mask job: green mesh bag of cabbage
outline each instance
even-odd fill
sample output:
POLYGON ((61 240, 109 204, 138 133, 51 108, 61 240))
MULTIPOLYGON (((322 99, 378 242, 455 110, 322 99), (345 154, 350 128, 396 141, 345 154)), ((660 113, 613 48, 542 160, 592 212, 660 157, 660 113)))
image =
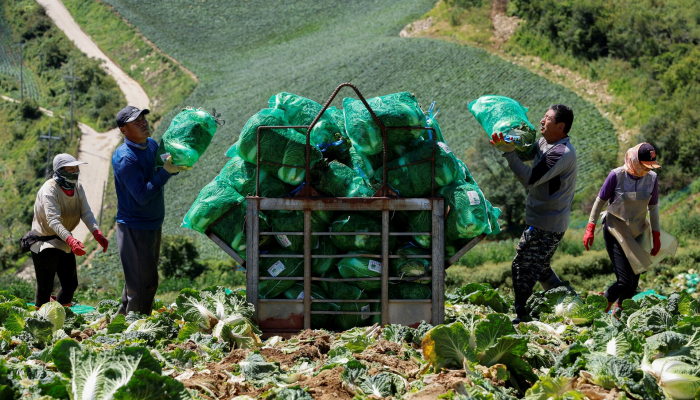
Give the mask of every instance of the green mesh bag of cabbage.
POLYGON ((418 283, 408 282, 401 282, 403 283, 391 284, 389 287, 389 299, 430 299, 432 294, 430 285, 426 285, 418 283))
MULTIPOLYGON (((305 97, 286 92, 282 92, 271 97, 268 102, 270 108, 284 110, 286 118, 291 125, 300 126, 306 126, 310 125, 323 108, 320 104, 305 97)), ((329 145, 337 141, 340 137, 341 132, 332 115, 326 111, 319 119, 310 132, 310 139, 311 143, 318 146, 329 145)), ((298 128, 297 131, 303 135, 307 135, 307 129, 298 128)))
MULTIPOLYGON (((284 256, 294 254, 293 252, 273 246, 268 253, 272 255, 279 255, 279 257, 261 257, 259 260, 259 277, 303 277, 304 273, 304 260, 300 258, 290 258, 284 256)), ((258 284, 259 298, 266 299, 275 298, 291 287, 296 282, 292 280, 264 280, 260 279, 258 284)))
MULTIPOLYGON (((381 232, 381 224, 375 219, 359 213, 353 213, 351 214, 343 214, 334 220, 330 228, 331 232, 381 232)), ((365 235, 333 235, 331 238, 335 246, 340 249, 346 251, 360 251, 362 250, 375 253, 381 251, 381 236, 365 235)), ((391 235, 389 247, 392 248, 395 242, 395 237, 391 235)))
MULTIPOLYGON (((454 182, 466 180, 465 172, 452 152, 444 142, 437 142, 433 151, 433 142, 422 140, 413 143, 413 150, 398 158, 388 163, 388 168, 399 167, 388 172, 388 185, 402 197, 423 197, 431 195, 432 175, 432 166, 430 160, 435 150, 435 189, 449 185, 454 182), (424 162, 416 163, 424 159, 424 162)), ((384 167, 379 167, 373 177, 381 182, 384 167)))
MULTIPOLYGON (((284 129, 263 129, 260 133, 260 153, 261 161, 287 165, 292 167, 282 167, 274 165, 264 164, 260 167, 286 183, 295 186, 301 184, 305 179, 306 136, 293 129, 286 128, 284 129)), ((226 153, 229 158, 238 155, 246 161, 255 164, 257 163, 257 129, 261 126, 289 126, 284 110, 276 109, 263 109, 250 118, 244 126, 238 140, 226 153)), ((323 158, 321 152, 316 146, 310 146, 310 162, 311 166, 323 158)))
POLYGON ((172 158, 172 163, 176 165, 192 167, 204 153, 210 144, 213 137, 217 129, 217 123, 215 118, 203 109, 186 108, 176 115, 168 128, 161 138, 157 152, 156 159, 156 168, 162 167, 169 154, 172 158))
MULTIPOLYGON (((284 292, 283 296, 288 299, 305 299, 304 285, 301 283, 294 283, 291 287, 284 292)), ((312 328, 316 329, 325 328, 326 323, 329 318, 329 314, 315 314, 311 316, 311 322, 312 328)), ((340 307, 334 303, 312 303, 311 308, 312 311, 339 311, 340 307)), ((325 300, 329 298, 325 291, 319 287, 312 284, 311 287, 311 300, 325 300)))
MULTIPOLYGON (((489 205, 480 189, 476 186, 471 184, 466 183, 464 184, 457 184, 444 187, 438 191, 438 195, 445 199, 445 207, 450 209, 446 216, 445 223, 445 235, 447 240, 464 239, 471 239, 484 233, 489 234, 493 232, 492 222, 489 217, 490 215, 489 205)), ((498 224, 497 219, 494 219, 493 223, 498 224)), ((496 211, 491 211, 492 215, 496 211)))
MULTIPOLYGON (((295 211, 276 210, 267 212, 272 224, 274 232, 298 232, 303 233, 304 229, 304 211, 295 211)), ((300 235, 288 235, 283 234, 274 236, 281 247, 300 254, 304 251, 304 237, 300 235)), ((312 211, 311 216, 311 228, 312 232, 325 232, 332 219, 333 212, 329 211, 312 211)), ((319 247, 319 236, 312 236, 311 241, 312 248, 319 247)))
MULTIPOLYGON (((361 300, 355 303, 349 302, 338 303, 339 311, 368 313, 371 312, 370 303, 361 301, 368 298, 367 294, 356 286, 352 286, 342 282, 326 282, 327 289, 325 293, 329 293, 329 298, 335 300, 361 300)), ((366 325, 371 322, 371 314, 339 314, 332 316, 331 320, 336 327, 341 330, 347 330, 354 327, 366 325)))
POLYGON ((354 170, 346 165, 336 161, 326 162, 323 160, 316 164, 311 172, 312 184, 317 191, 322 194, 333 197, 372 197, 379 187, 373 187, 368 180, 363 178, 354 170))
POLYGON ((185 217, 181 226, 187 228, 204 233, 209 226, 232 208, 241 204, 245 198, 239 194, 236 190, 225 182, 215 178, 201 190, 185 217))
MULTIPOLYGON (((348 257, 341 259, 338 263, 338 271, 343 278, 376 278, 381 277, 382 264, 377 258, 359 257, 348 257)), ((355 286, 363 290, 373 291, 381 289, 381 281, 377 280, 371 281, 355 281, 347 282, 348 285, 355 286)), ((357 250, 356 254, 369 254, 369 253, 357 250)))
POLYGON ((493 133, 502 132, 507 142, 511 142, 515 146, 517 154, 521 157, 530 155, 537 137, 537 133, 534 127, 528 120, 527 115, 528 109, 524 107, 516 100, 502 96, 488 95, 490 96, 483 96, 472 102, 468 105, 470 111, 485 130, 488 135, 490 140, 493 133))
MULTIPOLYGON (((382 136, 380 128, 374 121, 362 101, 351 98, 344 98, 343 105, 346 124, 345 128, 354 148, 359 152, 369 155, 379 154, 382 150, 382 136)), ((414 95, 408 92, 401 92, 393 94, 372 98, 367 101, 375 114, 385 127, 396 127, 419 126, 424 127, 426 123, 426 117, 420 108, 414 95)), ((423 134, 424 130, 392 129, 387 131, 387 145, 410 142, 423 134)))
POLYGON ((390 260, 390 272, 392 277, 408 278, 425 277, 429 278, 431 270, 429 258, 410 258, 407 256, 427 256, 430 254, 420 247, 412 244, 407 244, 393 253, 402 257, 400 258, 390 260))
MULTIPOLYGON (((230 185, 240 194, 244 196, 254 196, 256 193, 256 176, 257 166, 246 161, 238 155, 234 155, 225 165, 220 172, 218 178, 226 182, 230 185)), ((291 192, 291 188, 274 176, 270 174, 263 168, 260 172, 260 191, 262 197, 284 197, 291 192)))

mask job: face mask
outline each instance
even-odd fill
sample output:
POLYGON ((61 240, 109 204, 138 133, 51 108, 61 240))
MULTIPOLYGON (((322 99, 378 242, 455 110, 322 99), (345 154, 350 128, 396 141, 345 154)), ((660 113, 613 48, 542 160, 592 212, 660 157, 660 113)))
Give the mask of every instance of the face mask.
POLYGON ((66 181, 72 183, 77 183, 79 175, 79 171, 75 173, 71 173, 67 172, 61 168, 57 171, 56 172, 57 175, 62 178, 66 181))

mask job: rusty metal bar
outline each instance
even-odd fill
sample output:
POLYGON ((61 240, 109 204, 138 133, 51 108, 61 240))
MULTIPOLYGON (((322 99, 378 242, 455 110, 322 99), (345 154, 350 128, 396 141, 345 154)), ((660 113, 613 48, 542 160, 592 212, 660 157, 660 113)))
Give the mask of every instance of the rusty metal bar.
POLYGON ((347 300, 342 300, 322 299, 313 299, 312 302, 315 303, 355 303, 359 302, 378 303, 382 301, 378 299, 369 299, 347 300))
POLYGON ((432 251, 432 261, 431 265, 432 271, 432 325, 444 324, 444 267, 444 249, 445 245, 444 240, 444 199, 437 198, 432 200, 432 235, 431 239, 432 251))
POLYGON ((388 210, 384 210, 382 213, 382 258, 381 281, 381 325, 384 326, 389 323, 388 314, 389 284, 389 225, 390 219, 388 210))
MULTIPOLYGON (((358 235, 377 236, 381 236, 381 232, 312 232, 311 235, 314 236, 347 236, 358 235)), ((303 232, 272 232, 264 231, 259 233, 262 236, 278 235, 295 236, 303 236, 303 232)), ((432 233, 428 232, 390 232, 388 236, 408 236, 429 235, 432 233)))
POLYGON ((247 224, 247 245, 246 249, 247 267, 247 277, 246 298, 248 302, 252 304, 254 308, 253 318, 256 322, 258 319, 258 295, 259 261, 258 257, 259 253, 259 238, 258 234, 259 228, 259 203, 258 198, 247 197, 247 208, 246 212, 247 224))
POLYGON ((311 265, 312 260, 311 259, 311 210, 305 210, 304 213, 304 286, 304 329, 311 329, 311 278, 312 274, 311 265))
POLYGON ((236 261, 241 267, 245 267, 246 261, 239 255, 225 242, 213 233, 209 233, 208 236, 214 243, 236 261))
POLYGON ((423 198, 327 198, 260 198, 260 210, 264 211, 269 210, 299 210, 330 211, 381 211, 385 210, 392 211, 426 211, 431 209, 430 199, 423 198))
POLYGON ((314 277, 310 278, 314 281, 335 282, 345 282, 366 281, 380 281, 382 277, 377 277, 355 278, 327 278, 314 277))
POLYGON ((261 276, 258 278, 260 282, 261 281, 267 280, 271 280, 278 281, 276 280, 283 281, 285 280, 290 281, 301 281, 305 279, 302 277, 269 277, 261 276))
MULTIPOLYGON (((381 315, 381 312, 373 312, 369 311, 365 312, 359 311, 360 312, 354 311, 355 312, 345 311, 311 311, 312 316, 313 315, 319 314, 338 315, 381 315)), ((364 302, 362 301, 355 301, 358 302, 364 302)))
POLYGON ((459 261, 459 259, 467 253, 481 241, 485 238, 486 234, 482 234, 472 239, 463 247, 456 253, 445 262, 445 268, 447 268, 455 263, 459 261))

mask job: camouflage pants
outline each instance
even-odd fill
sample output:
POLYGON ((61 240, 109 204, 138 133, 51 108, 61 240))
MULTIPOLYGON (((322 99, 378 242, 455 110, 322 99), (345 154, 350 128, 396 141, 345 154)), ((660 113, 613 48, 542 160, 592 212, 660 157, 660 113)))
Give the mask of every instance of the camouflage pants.
POLYGON ((532 227, 527 227, 521 236, 512 265, 512 278, 515 295, 515 307, 517 315, 521 317, 526 315, 525 304, 527 300, 532 294, 533 287, 539 281, 545 290, 559 286, 561 282, 555 272, 551 269, 550 261, 564 235, 564 232, 554 232, 546 231, 532 227))

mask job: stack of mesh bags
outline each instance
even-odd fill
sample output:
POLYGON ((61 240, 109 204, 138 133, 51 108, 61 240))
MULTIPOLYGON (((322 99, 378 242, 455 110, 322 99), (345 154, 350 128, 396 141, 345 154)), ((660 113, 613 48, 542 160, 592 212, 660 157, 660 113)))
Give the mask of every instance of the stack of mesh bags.
MULTIPOLYGON (((382 132, 360 100, 344 98, 342 110, 331 106, 317 119, 323 107, 317 102, 294 94, 283 92, 271 97, 267 107, 251 117, 244 126, 238 139, 225 154, 230 158, 217 177, 202 190, 184 219, 183 226, 205 233, 214 233, 245 259, 246 245, 246 196, 255 195, 258 178, 261 197, 291 197, 306 184, 305 170, 307 129, 291 126, 313 126, 309 133, 310 149, 310 178, 313 188, 325 197, 372 197, 383 184, 382 132), (257 129, 263 126, 280 127, 257 129)), ((312 236, 311 245, 313 255, 349 255, 343 258, 313 258, 311 276, 326 278, 376 278, 368 281, 314 281, 310 295, 312 299, 358 300, 354 303, 312 303, 312 310, 357 312, 359 314, 337 315, 314 314, 312 327, 332 327, 342 330, 378 322, 379 303, 380 293, 382 268, 389 268, 390 276, 404 278, 403 282, 390 284, 390 299, 429 299, 431 295, 430 236, 390 237, 389 252, 402 257, 391 259, 389 267, 381 264, 381 237, 361 233, 381 232, 381 212, 344 212, 312 211, 311 226, 313 232, 359 232, 355 235, 312 236)), ((415 163, 430 158, 435 150, 435 195, 446 198, 446 255, 451 256, 471 239, 482 234, 497 234, 500 230, 497 220, 500 211, 489 203, 470 174, 465 164, 452 153, 433 114, 423 112, 412 94, 404 92, 369 99, 368 104, 385 127, 420 127, 433 129, 389 129, 387 133, 387 185, 401 197, 427 197, 431 196, 432 168, 430 162, 415 163)), ((260 237, 260 252, 276 256, 259 258, 260 277, 303 277, 303 258, 289 257, 304 253, 304 236, 280 234, 260 237)), ((266 211, 259 213, 260 231, 281 232, 303 232, 304 214, 300 211, 266 211)), ((260 280, 258 290, 260 298, 303 299, 306 295, 301 280, 260 280)), ((429 232, 433 229, 430 210, 392 214, 389 229, 398 232, 429 232)))

